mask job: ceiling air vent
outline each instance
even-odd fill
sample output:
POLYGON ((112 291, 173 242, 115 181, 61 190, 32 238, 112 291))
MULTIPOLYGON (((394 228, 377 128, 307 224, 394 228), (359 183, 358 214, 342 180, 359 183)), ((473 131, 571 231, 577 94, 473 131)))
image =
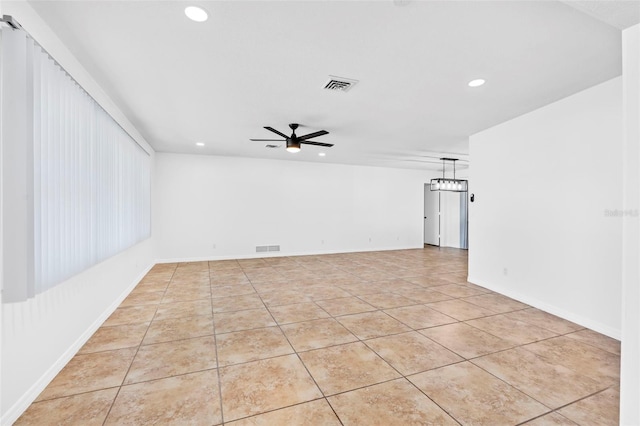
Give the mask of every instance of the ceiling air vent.
POLYGON ((357 80, 349 79, 340 77, 332 76, 328 76, 330 77, 326 84, 325 83, 324 89, 335 91, 347 92, 359 81, 357 80))
POLYGON ((280 146, 281 145, 268 144, 264 146, 267 148, 272 149, 279 148, 280 146))

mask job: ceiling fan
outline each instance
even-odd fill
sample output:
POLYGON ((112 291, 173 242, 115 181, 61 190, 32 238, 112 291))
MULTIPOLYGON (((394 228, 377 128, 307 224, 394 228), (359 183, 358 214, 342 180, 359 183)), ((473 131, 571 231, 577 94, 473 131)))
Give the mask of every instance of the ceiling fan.
POLYGON ((301 136, 296 136, 295 131, 299 126, 299 124, 293 123, 288 125, 292 131, 291 137, 271 127, 265 126, 264 128, 278 135, 285 139, 249 139, 252 141, 286 141, 286 151, 295 153, 300 151, 300 144, 306 144, 332 148, 333 144, 322 143, 308 140, 316 137, 328 134, 329 132, 325 130, 321 130, 316 132, 301 136))

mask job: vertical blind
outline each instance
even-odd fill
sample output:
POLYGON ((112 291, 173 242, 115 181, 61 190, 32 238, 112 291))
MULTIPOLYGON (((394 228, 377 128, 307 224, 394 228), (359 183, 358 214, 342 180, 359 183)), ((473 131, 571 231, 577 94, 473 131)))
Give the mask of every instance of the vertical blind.
MULTIPOLYGON (((14 68, 13 72, 3 72, 3 88, 13 85, 10 102, 3 101, 3 109, 19 107, 26 115, 25 122, 6 125, 26 127, 3 132, 3 144, 25 144, 25 168, 32 176, 26 176, 26 216, 31 219, 24 234, 31 246, 23 255, 34 257, 23 264, 32 271, 5 276, 5 290, 3 300, 14 302, 33 296, 114 255, 150 236, 150 157, 113 118, 32 39, 22 30, 3 29, 2 39, 3 65, 14 68), (4 81, 23 68, 26 81, 4 81)), ((5 179, 3 185, 13 184, 5 179)), ((4 158, 3 163, 12 159, 4 158)))

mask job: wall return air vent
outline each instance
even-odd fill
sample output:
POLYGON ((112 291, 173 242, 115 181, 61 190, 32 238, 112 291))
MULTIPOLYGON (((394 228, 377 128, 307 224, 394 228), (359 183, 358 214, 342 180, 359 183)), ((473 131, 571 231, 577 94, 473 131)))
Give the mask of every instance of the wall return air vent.
POLYGON ((280 246, 278 245, 266 245, 264 246, 256 246, 256 252, 260 253, 267 252, 279 252, 280 250, 280 246))
POLYGON ((333 76, 329 76, 329 80, 324 84, 324 89, 334 91, 346 92, 350 90, 354 85, 358 83, 358 80, 349 79, 341 77, 333 76))

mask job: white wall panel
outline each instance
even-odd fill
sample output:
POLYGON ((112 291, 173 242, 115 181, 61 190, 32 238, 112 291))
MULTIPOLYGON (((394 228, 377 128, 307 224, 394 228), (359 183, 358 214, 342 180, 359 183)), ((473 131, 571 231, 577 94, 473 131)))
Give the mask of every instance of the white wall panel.
POLYGON ((611 213, 622 208, 622 78, 616 78, 472 136, 470 140, 470 175, 476 202, 469 204, 469 281, 476 283, 564 317, 616 338, 620 338, 622 230, 622 218, 611 213))

